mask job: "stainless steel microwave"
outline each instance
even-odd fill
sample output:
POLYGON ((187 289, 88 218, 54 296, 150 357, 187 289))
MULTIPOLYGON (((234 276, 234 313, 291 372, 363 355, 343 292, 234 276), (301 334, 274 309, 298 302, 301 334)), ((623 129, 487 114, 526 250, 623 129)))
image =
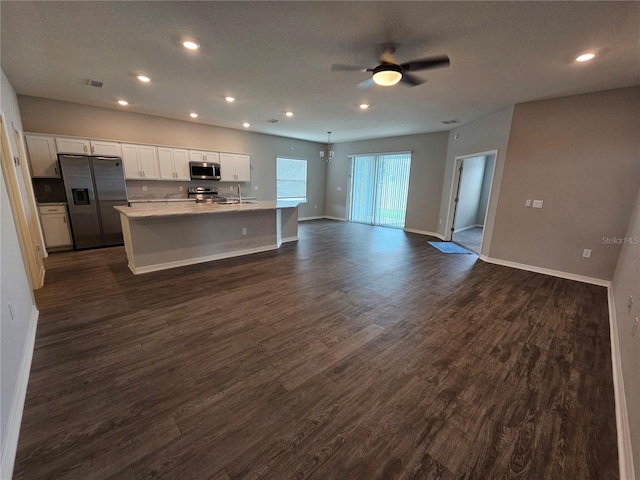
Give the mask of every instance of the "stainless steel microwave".
POLYGON ((220 180, 220 163, 204 162, 190 162, 190 176, 192 180, 220 180))

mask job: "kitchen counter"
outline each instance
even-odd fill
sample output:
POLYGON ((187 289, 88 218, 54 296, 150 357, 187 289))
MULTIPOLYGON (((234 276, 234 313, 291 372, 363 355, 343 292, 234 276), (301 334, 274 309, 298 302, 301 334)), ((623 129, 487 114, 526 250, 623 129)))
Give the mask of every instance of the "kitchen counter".
POLYGON ((130 206, 119 206, 113 207, 119 212, 129 269, 135 274, 139 274, 232 257, 278 249, 284 243, 298 240, 297 234, 298 212, 296 202, 249 201, 239 204, 195 203, 191 202, 156 203, 135 203, 130 206))
POLYGON ((297 208, 297 204, 267 201, 248 201, 245 203, 229 204, 184 202, 168 204, 148 205, 143 206, 135 204, 130 207, 126 206, 113 207, 128 218, 142 218, 163 217, 193 215, 202 215, 244 212, 263 210, 271 210, 287 208, 297 208))
POLYGON ((135 204, 146 203, 165 203, 184 202, 182 203, 190 202, 195 203, 196 201, 195 199, 187 198, 132 198, 127 201, 132 204, 137 203, 135 204))

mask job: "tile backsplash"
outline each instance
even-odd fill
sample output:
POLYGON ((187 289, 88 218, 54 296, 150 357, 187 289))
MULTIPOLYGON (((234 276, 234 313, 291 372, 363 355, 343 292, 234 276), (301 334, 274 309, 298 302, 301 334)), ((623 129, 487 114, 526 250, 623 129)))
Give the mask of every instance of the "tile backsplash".
POLYGON ((36 199, 38 203, 62 202, 66 202, 66 197, 63 180, 59 178, 32 178, 33 186, 36 199))

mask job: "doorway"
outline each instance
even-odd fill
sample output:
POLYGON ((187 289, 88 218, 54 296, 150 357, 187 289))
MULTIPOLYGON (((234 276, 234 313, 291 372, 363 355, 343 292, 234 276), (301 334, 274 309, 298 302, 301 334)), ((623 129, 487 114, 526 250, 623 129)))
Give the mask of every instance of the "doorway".
POLYGON ((349 220, 353 222, 395 228, 404 228, 406 214, 411 158, 411 152, 359 155, 351 156, 351 163, 352 173, 351 178, 349 220))
POLYGON ((485 229, 486 218, 488 209, 496 156, 495 151, 456 158, 456 168, 454 178, 456 184, 452 220, 450 230, 451 236, 450 240, 479 255, 481 252, 485 229))

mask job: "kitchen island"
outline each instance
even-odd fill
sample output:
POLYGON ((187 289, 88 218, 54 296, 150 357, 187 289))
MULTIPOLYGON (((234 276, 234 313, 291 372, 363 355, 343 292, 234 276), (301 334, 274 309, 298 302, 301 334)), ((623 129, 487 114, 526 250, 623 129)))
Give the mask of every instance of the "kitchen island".
POLYGON ((297 203, 257 201, 237 204, 178 202, 168 204, 148 203, 114 207, 120 214, 124 241, 129 267, 134 274, 138 274, 255 253, 278 249, 283 243, 297 240, 297 228, 298 218, 297 203))

